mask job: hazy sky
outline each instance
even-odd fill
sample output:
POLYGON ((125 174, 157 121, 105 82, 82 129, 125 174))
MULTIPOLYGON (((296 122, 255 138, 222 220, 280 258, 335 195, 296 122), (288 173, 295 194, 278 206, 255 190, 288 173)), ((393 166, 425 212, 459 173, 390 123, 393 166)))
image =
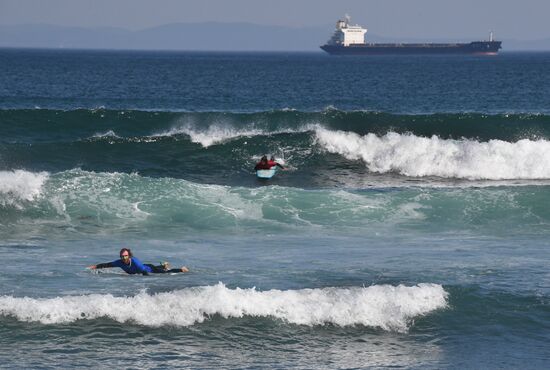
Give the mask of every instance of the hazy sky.
POLYGON ((249 22, 258 24, 290 26, 295 27, 329 25, 328 34, 335 20, 347 13, 352 16, 352 22, 366 26, 371 33, 391 37, 465 37, 484 36, 492 29, 498 37, 513 39, 540 39, 550 37, 550 0, 0 0, 0 25, 39 23, 68 26, 95 27, 111 26, 136 30, 170 23, 215 21, 222 22, 249 22))

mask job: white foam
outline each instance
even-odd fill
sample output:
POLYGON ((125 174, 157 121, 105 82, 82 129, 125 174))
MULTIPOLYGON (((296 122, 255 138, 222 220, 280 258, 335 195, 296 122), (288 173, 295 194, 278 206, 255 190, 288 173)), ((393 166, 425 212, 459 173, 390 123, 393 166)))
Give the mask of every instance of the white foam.
POLYGON ((169 130, 153 135, 156 136, 171 136, 184 134, 189 136, 194 143, 199 143, 206 148, 212 145, 216 144, 239 137, 249 137, 263 134, 264 131, 257 129, 237 129, 231 126, 223 124, 216 124, 209 126, 206 130, 202 129, 198 129, 192 124, 185 124, 183 125, 174 127, 169 130))
POLYGON ((108 130, 108 131, 101 133, 96 133, 91 137, 94 138, 104 138, 108 137, 117 138, 121 138, 112 130, 108 130))
POLYGON ((153 134, 153 137, 173 136, 185 134, 190 137, 192 142, 199 143, 205 148, 215 144, 218 144, 233 139, 241 137, 250 137, 264 135, 273 135, 287 133, 297 133, 311 131, 320 126, 316 124, 306 124, 296 129, 290 128, 281 128, 270 131, 251 123, 247 128, 237 128, 225 122, 212 124, 206 128, 197 128, 195 124, 189 122, 184 124, 175 126, 168 130, 158 133, 153 134))
POLYGON ((279 319, 291 324, 308 325, 308 326, 330 324, 341 326, 362 325, 381 328, 385 330, 406 331, 410 325, 412 319, 446 307, 448 293, 438 284, 421 284, 409 287, 401 285, 397 286, 381 285, 357 288, 332 288, 293 290, 283 291, 279 290, 259 291, 255 289, 229 289, 220 283, 213 286, 198 287, 151 295, 144 292, 132 297, 117 297, 107 294, 97 294, 78 296, 67 296, 48 299, 20 298, 5 296, 0 297, 0 315, 14 317, 21 321, 38 322, 45 324, 69 323, 79 320, 89 320, 105 317, 121 323, 131 322, 147 326, 188 326, 203 322, 213 315, 218 315, 224 318, 261 317, 269 317, 279 319))
POLYGON ((135 221, 145 221, 151 214, 139 206, 148 198, 141 193, 147 191, 135 186, 139 184, 141 179, 152 180, 132 174, 102 172, 98 173, 74 169, 57 174, 52 177, 52 196, 48 199, 59 213, 68 216, 65 210, 77 208, 88 214, 94 214, 98 217, 103 218, 115 217, 120 220, 135 221))
POLYGON ((447 140, 434 136, 426 138, 408 134, 389 133, 381 137, 371 134, 363 136, 350 132, 332 131, 317 126, 315 131, 317 142, 329 152, 336 153, 352 160, 363 160, 371 172, 382 173, 395 172, 403 175, 416 177, 433 176, 474 180, 503 180, 518 179, 535 180, 550 179, 550 142, 545 140, 522 140, 515 142, 508 142, 497 140, 482 142, 467 139, 457 140, 447 140))
POLYGON ((108 223, 113 227, 117 225, 121 226, 144 221, 152 217, 151 222, 157 222, 173 215, 183 222, 181 217, 192 224, 200 225, 206 220, 219 220, 222 224, 244 220, 262 220, 262 205, 255 202, 245 195, 248 193, 228 186, 198 184, 180 179, 143 177, 137 174, 127 174, 115 172, 92 172, 74 169, 53 175, 46 192, 47 199, 56 213, 69 219, 83 215, 108 223), (187 213, 181 211, 187 209, 187 213))
POLYGON ((5 205, 16 205, 21 201, 31 201, 37 198, 41 194, 42 188, 49 176, 48 172, 43 172, 35 173, 23 170, 15 170, 13 171, 0 171, 0 204, 5 205))
POLYGON ((238 192, 234 192, 230 187, 219 185, 200 185, 192 183, 183 183, 187 185, 183 189, 188 198, 190 195, 189 201, 199 208, 204 209, 209 208, 221 211, 220 216, 228 215, 235 220, 245 219, 254 220, 262 219, 262 213, 261 206, 249 200, 238 192))

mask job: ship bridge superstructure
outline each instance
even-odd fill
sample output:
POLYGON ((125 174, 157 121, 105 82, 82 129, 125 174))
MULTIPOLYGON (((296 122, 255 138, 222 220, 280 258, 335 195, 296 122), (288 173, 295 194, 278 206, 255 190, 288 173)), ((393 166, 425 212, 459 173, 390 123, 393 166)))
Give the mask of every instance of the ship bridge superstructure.
POLYGON ((350 18, 347 14, 344 19, 336 21, 336 28, 332 37, 328 40, 327 44, 337 46, 347 46, 361 44, 365 44, 365 34, 367 33, 367 29, 362 27, 358 25, 350 25, 350 18))

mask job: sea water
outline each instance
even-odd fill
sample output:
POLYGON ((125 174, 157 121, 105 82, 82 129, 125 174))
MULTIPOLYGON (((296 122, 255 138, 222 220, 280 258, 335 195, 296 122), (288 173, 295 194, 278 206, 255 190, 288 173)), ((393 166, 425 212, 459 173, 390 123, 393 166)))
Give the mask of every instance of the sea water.
POLYGON ((32 50, 3 49, 0 55, 0 361, 4 368, 106 367, 125 368, 351 368, 384 367, 433 368, 544 368, 550 359, 550 53, 503 53, 497 56, 331 57, 318 53, 187 53, 32 50), (129 247, 145 263, 171 262, 173 267, 187 265, 189 274, 130 276, 117 269, 89 270, 85 266, 115 260, 121 247, 129 247), (273 155, 287 167, 268 182, 256 179, 253 167, 263 154, 273 155))

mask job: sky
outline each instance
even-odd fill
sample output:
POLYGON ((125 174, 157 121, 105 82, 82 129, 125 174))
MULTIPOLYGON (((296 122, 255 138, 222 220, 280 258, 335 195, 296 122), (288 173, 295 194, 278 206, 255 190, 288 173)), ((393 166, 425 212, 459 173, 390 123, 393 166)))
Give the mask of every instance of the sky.
POLYGON ((292 27, 300 27, 332 25, 347 12, 352 18, 352 22, 368 28, 370 32, 386 37, 431 38, 444 37, 457 38, 486 36, 492 29, 498 37, 522 40, 532 40, 550 38, 550 23, 547 19, 550 14, 550 0, 351 0, 0 0, 0 25, 33 24, 48 24, 64 26, 97 27, 118 27, 133 30, 138 30, 171 23, 208 22, 241 22, 292 27))

